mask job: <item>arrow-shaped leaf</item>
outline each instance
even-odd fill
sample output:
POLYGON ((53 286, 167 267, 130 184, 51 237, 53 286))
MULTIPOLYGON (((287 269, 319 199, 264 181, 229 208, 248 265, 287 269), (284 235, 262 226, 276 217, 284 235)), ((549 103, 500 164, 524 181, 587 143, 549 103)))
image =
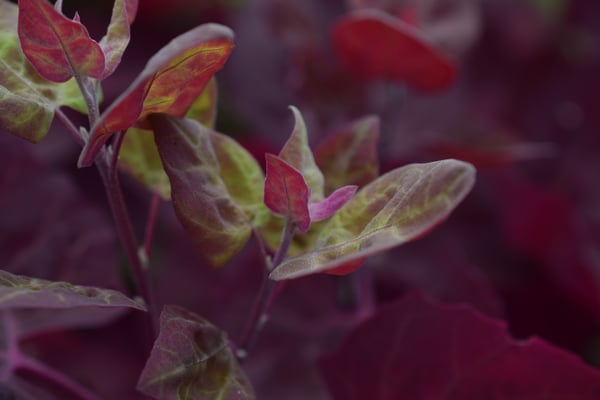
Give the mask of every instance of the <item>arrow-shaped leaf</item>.
POLYGON ((343 207, 334 216, 321 232, 315 250, 287 259, 271 273, 270 278, 276 280, 289 279, 320 272, 330 272, 337 273, 336 268, 340 266, 346 267, 347 263, 382 251, 420 237, 448 216, 451 212, 469 192, 475 182, 475 170, 471 164, 455 160, 444 160, 425 164, 413 164, 391 171, 364 187, 343 207))
POLYGON ((185 309, 174 306, 165 306, 160 317, 160 332, 138 382, 138 389, 148 395, 161 400, 250 400, 255 398, 250 382, 237 362, 224 333, 204 319, 185 309))
POLYGON ((109 137, 116 132, 128 129, 139 121, 140 127, 148 127, 145 118, 152 113, 164 113, 179 117, 183 117, 192 104, 198 97, 210 79, 225 63, 233 47, 233 33, 229 28, 216 24, 204 24, 176 38, 163 48, 150 59, 141 73, 125 92, 107 109, 92 129, 90 137, 80 157, 79 166, 89 166, 97 153, 109 137))
POLYGON ((178 218, 199 246, 200 251, 216 266, 222 265, 241 249, 249 239, 253 221, 260 209, 265 209, 262 203, 263 181, 262 170, 254 158, 232 139, 212 131, 196 121, 177 118, 164 114, 154 114, 149 117, 155 135, 155 139, 162 162, 170 181, 173 204, 178 218))
POLYGON ((306 232, 310 226, 311 220, 310 221, 309 204, 310 190, 302 174, 295 168, 277 156, 270 154, 266 154, 266 176, 264 194, 264 204, 273 212, 285 216, 295 223, 301 232, 306 232))
POLYGON ((104 72, 105 62, 102 50, 98 43, 91 39, 87 30, 77 19, 71 20, 66 17, 46 0, 19 0, 18 33, 23 51, 28 59, 34 66, 40 75, 53 82, 64 82, 76 75, 100 78, 104 72))

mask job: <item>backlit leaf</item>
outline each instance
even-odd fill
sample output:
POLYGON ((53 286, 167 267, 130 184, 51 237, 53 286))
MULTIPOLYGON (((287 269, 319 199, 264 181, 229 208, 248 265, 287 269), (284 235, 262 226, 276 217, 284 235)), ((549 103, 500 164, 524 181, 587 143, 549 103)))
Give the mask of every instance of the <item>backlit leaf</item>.
POLYGON ((137 12, 138 4, 138 0, 115 0, 113 7, 111 19, 107 30, 107 34, 103 37, 99 43, 104 54, 105 60, 105 66, 101 78, 103 79, 112 74, 120 63, 123 54, 130 40, 130 25, 133 21, 137 12))
POLYGON ((161 400, 249 400, 255 398, 250 382, 237 362, 224 333, 204 319, 183 308, 175 306, 165 306, 160 317, 160 332, 138 383, 138 389, 148 395, 161 400))
POLYGON ((117 291, 86 286, 73 285, 65 282, 58 282, 16 275, 0 269, 0 309, 29 308, 53 308, 53 309, 95 306, 100 307, 127 307, 145 311, 144 306, 117 291))
POLYGON ((54 115, 54 111, 61 105, 67 105, 82 112, 86 112, 86 107, 76 82, 72 79, 64 83, 52 83, 40 76, 22 53, 17 35, 17 21, 18 9, 16 5, 3 0, 0 4, 0 126, 10 133, 34 143, 42 139, 48 131, 54 115))
POLYGON ((472 188, 475 178, 475 169, 469 164, 455 160, 444 160, 425 164, 413 164, 390 171, 361 189, 345 206, 341 208, 321 231, 314 250, 288 259, 272 272, 270 277, 275 280, 288 279, 319 272, 336 272, 335 268, 346 263, 390 248, 420 237, 448 216, 472 188))
POLYGON ((274 213, 290 218, 297 226, 301 232, 306 232, 310 226, 309 201, 310 193, 310 189, 301 173, 296 169, 277 156, 270 154, 266 154, 266 175, 264 195, 264 201, 267 207, 274 213))
POLYGON ((346 127, 327 138, 315 149, 315 160, 325 176, 325 194, 331 193, 336 189, 345 185, 355 185, 362 187, 376 178, 379 174, 379 170, 377 154, 377 143, 379 136, 379 130, 380 122, 378 116, 367 116, 351 123, 346 127))
POLYGON ((211 78, 225 63, 233 46, 233 33, 229 28, 216 24, 204 24, 181 35, 170 42, 150 59, 141 73, 125 92, 106 110, 92 129, 90 137, 80 157, 79 166, 89 166, 102 146, 111 135, 118 131, 126 130, 138 122, 139 127, 147 128, 146 117, 153 113, 164 113, 179 117, 183 117, 211 78))
POLYGON ((367 10, 353 13, 340 19, 334 26, 332 32, 332 40, 339 55, 348 67, 358 75, 366 79, 387 79, 404 83, 416 90, 429 92, 443 90, 454 82, 456 75, 456 68, 453 62, 431 46, 417 29, 402 21, 384 12, 376 10, 367 10))
POLYGON ((159 153, 170 182, 174 209, 180 221, 197 244, 202 254, 216 266, 224 264, 243 247, 249 238, 253 221, 260 209, 264 207, 262 203, 263 179, 262 170, 254 158, 232 139, 212 131, 196 121, 176 118, 165 114, 152 114, 149 119, 152 125, 159 153))
POLYGON ((319 201, 323 199, 324 195, 324 180, 323 175, 315 162, 312 152, 309 146, 306 125, 300 112, 295 106, 289 106, 294 116, 294 127, 292 133, 279 154, 280 158, 299 171, 303 176, 310 190, 310 197, 311 201, 319 201))
POLYGON ((334 400, 370 399, 375 400, 410 399, 480 400, 484 399, 573 400, 592 400, 600 397, 600 372, 584 363, 581 359, 536 337, 525 340, 515 340, 509 336, 504 323, 482 315, 469 307, 433 303, 418 296, 411 295, 399 301, 384 306, 371 318, 352 331, 335 352, 321 359, 320 368, 334 400))
POLYGON ((40 75, 53 82, 65 82, 75 75, 86 76, 97 78, 102 77, 105 65, 104 55, 98 43, 91 39, 85 26, 75 19, 71 20, 57 10, 46 0, 19 0, 18 31, 19 37, 23 51, 28 59, 34 66, 40 75))
POLYGON ((171 189, 168 177, 165 171, 157 149, 152 131, 138 128, 131 128, 127 130, 122 143, 119 154, 119 167, 134 177, 138 182, 159 195, 165 200, 171 199, 171 189))

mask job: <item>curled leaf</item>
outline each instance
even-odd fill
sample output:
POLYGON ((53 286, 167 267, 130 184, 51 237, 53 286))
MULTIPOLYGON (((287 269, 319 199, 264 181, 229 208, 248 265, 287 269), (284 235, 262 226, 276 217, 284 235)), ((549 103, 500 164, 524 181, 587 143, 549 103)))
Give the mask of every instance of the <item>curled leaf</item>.
POLYGON ((451 212, 469 192, 475 182, 475 170, 471 164, 455 160, 444 160, 425 164, 413 164, 388 172, 361 189, 345 206, 341 208, 321 231, 314 250, 287 259, 271 273, 270 278, 275 280, 290 279, 314 273, 333 271, 339 273, 336 268, 347 263, 382 251, 420 237, 448 216, 451 212))
POLYGON ((99 43, 104 54, 105 60, 105 66, 101 78, 104 79, 113 73, 121 61, 122 56, 130 40, 130 26, 134 19, 137 12, 138 4, 139 0, 115 0, 113 7, 111 19, 107 30, 107 34, 103 37, 99 43))
POLYGON ((85 26, 79 22, 78 18, 70 20, 45 0, 19 0, 18 33, 23 52, 42 77, 54 82, 65 82, 75 75, 101 78, 104 71, 105 62, 102 50, 98 43, 91 39, 85 26))
POLYGON ((183 308, 174 306, 165 306, 160 317, 160 332, 138 382, 138 389, 148 395, 160 400, 250 400, 255 398, 250 382, 237 362, 224 333, 204 319, 183 308))
POLYGON ((153 113, 164 113, 179 117, 183 117, 192 104, 198 97, 210 79, 225 63, 233 47, 233 32, 227 27, 216 24, 204 24, 181 35, 170 42, 150 59, 141 73, 125 92, 105 111, 91 131, 89 140, 82 152, 79 161, 79 166, 89 166, 102 145, 116 132, 125 130, 138 123, 139 127, 147 128, 146 117, 153 113))

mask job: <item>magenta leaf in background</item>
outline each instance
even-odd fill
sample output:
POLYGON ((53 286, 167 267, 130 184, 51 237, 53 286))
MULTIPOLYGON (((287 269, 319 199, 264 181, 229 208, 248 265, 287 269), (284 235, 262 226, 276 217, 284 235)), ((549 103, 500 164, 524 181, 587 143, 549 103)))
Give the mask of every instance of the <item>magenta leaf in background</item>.
POLYGON ((456 160, 444 160, 425 164, 412 164, 388 172, 364 187, 329 220, 319 233, 313 250, 284 260, 271 274, 270 278, 275 280, 290 279, 314 273, 328 272, 339 274, 338 266, 346 273, 359 266, 362 258, 391 248, 406 242, 419 238, 445 219, 470 191, 475 181, 475 170, 472 165, 456 160))
POLYGON ((385 400, 405 399, 418 400, 439 399, 454 400, 509 399, 546 400, 592 400, 600 397, 600 372, 583 363, 580 359, 538 338, 521 341, 514 340, 508 336, 504 323, 484 316, 467 306, 435 304, 416 295, 409 295, 400 301, 381 307, 377 313, 350 333, 335 352, 322 358, 320 364, 322 373, 335 400, 357 400, 362 399, 385 400))
POLYGON ((170 183, 173 206, 180 221, 205 257, 215 266, 221 266, 241 250, 250 237, 255 217, 264 207, 262 199, 264 179, 262 169, 251 155, 231 138, 213 131, 196 121, 189 119, 177 118, 164 114, 151 114, 150 119, 158 151, 170 183))
POLYGON ((108 27, 106 35, 101 39, 100 43, 105 59, 105 66, 101 78, 104 79, 113 73, 121 61, 122 56, 130 40, 130 26, 134 19, 137 12, 138 4, 139 0, 115 0, 112 12, 111 20, 108 27))
POLYGON ((345 186, 336 190, 324 200, 315 203, 311 203, 309 206, 310 222, 316 222, 324 220, 330 217, 353 197, 359 187, 351 185, 353 186, 345 186))
POLYGON ((89 166, 104 143, 116 132, 128 129, 139 121, 140 127, 148 127, 144 120, 151 113, 164 113, 179 117, 184 116, 214 74, 223 67, 233 47, 233 32, 225 26, 210 23, 198 26, 174 39, 151 58, 141 73, 125 92, 111 104, 92 128, 90 137, 80 156, 79 166, 89 166))
POLYGON ((105 66, 104 54, 99 44, 92 39, 84 25, 79 22, 77 18, 70 20, 45 0, 19 0, 18 33, 23 52, 42 77, 54 82, 64 82, 75 76, 87 76, 95 78, 102 77, 105 66))
POLYGON ((333 44, 337 52, 349 69, 366 79, 373 80, 383 79, 396 81, 407 85, 412 89, 425 92, 433 92, 446 89, 454 82, 456 75, 456 66, 450 59, 436 50, 424 39, 422 34, 415 28, 385 12, 376 10, 356 11, 337 21, 332 29, 332 36, 333 44))
POLYGON ((249 400, 255 398, 250 382, 239 365, 230 347, 225 333, 197 315, 181 307, 173 306, 165 306, 160 317, 160 332, 138 382, 138 389, 148 395, 160 400, 249 400))
POLYGON ((309 229, 311 221, 310 217, 309 208, 310 189, 305 180, 302 173, 279 157, 271 154, 266 154, 266 176, 264 190, 264 203, 273 213, 285 216, 295 223, 301 232, 305 232, 309 229))
POLYGON ((379 137, 380 121, 378 116, 366 116, 350 123, 342 129, 324 139, 316 149, 314 155, 317 164, 325 177, 325 194, 331 193, 337 188, 347 185, 355 185, 362 187, 379 176, 379 169, 377 151, 377 144, 379 137))

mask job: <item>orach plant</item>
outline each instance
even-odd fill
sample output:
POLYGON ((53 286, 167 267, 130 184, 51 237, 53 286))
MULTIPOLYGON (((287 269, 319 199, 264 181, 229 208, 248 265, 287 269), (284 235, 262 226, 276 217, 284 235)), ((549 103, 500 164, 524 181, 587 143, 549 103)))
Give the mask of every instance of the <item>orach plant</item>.
MULTIPOLYGON (((290 106, 295 122, 292 133, 279 154, 265 154, 266 170, 233 138, 215 131, 216 95, 215 73, 224 66, 235 44, 231 29, 217 24, 202 25, 174 39, 151 58, 137 78, 101 113, 102 81, 115 71, 127 46, 138 5, 138 0, 116 0, 106 35, 98 42, 91 38, 77 14, 71 19, 62 14, 62 1, 19 0, 18 5, 0 0, 0 124, 5 131, 36 144, 45 137, 55 116, 82 148, 78 167, 95 166, 100 173, 137 295, 134 299, 109 289, 79 286, 1 272, 0 298, 2 338, 0 375, 2 399, 60 398, 97 399, 89 388, 19 350, 20 340, 50 328, 97 326, 129 308, 147 316, 147 324, 140 326, 140 338, 151 334, 154 344, 137 384, 138 390, 156 399, 254 399, 252 386, 239 363, 252 355, 251 349, 283 281, 317 273, 345 275, 360 267, 369 256, 420 237, 446 218, 473 187, 476 172, 470 164, 452 159, 397 168, 379 176, 375 148, 380 121, 368 116, 353 123, 348 130, 326 139, 314 154, 310 149, 305 123, 299 110, 290 106), (216 267, 222 267, 241 251, 253 234, 264 258, 265 282, 239 341, 232 341, 218 328, 182 306, 168 305, 159 310, 149 271, 151 234, 141 246, 135 235, 119 181, 119 168, 131 174, 155 194, 171 201, 176 215, 205 258, 216 267), (61 108, 66 106, 86 114, 90 125, 77 127, 61 108)), ((362 13, 341 20, 334 30, 334 39, 345 59, 367 76, 380 75, 409 82, 409 86, 438 91, 453 79, 454 66, 421 41, 406 23, 376 14, 362 13), (364 40, 374 41, 385 47, 398 36, 404 45, 421 53, 419 62, 402 67, 402 56, 385 65, 375 59, 382 49, 368 47, 364 40), (435 68, 435 78, 423 80, 418 68, 435 68), (357 58, 371 62, 357 64, 357 58)), ((436 313, 431 305, 418 303, 425 313, 436 313)), ((460 316, 465 311, 455 310, 452 315, 460 316)), ((326 367, 334 358, 323 360, 326 367)), ((350 337, 346 347, 357 339, 350 337)))

